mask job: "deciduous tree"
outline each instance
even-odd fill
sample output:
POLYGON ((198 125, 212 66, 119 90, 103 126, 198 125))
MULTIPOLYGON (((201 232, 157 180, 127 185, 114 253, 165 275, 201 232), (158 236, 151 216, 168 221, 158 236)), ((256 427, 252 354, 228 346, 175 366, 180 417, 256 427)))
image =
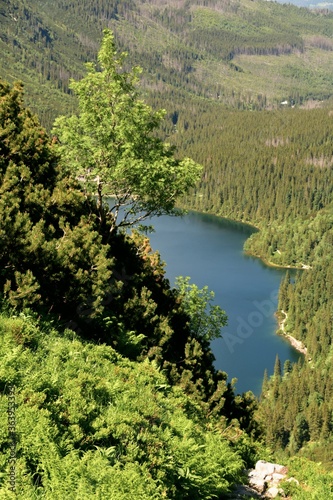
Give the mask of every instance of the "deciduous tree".
POLYGON ((129 71, 124 70, 126 53, 117 54, 112 32, 106 29, 98 56, 98 67, 92 63, 87 64, 87 74, 81 81, 71 81, 71 87, 79 100, 79 113, 70 117, 60 117, 55 120, 54 133, 58 139, 57 148, 61 155, 63 168, 71 175, 80 179, 87 193, 96 195, 101 225, 107 219, 111 220, 111 232, 122 226, 129 226, 142 221, 153 215, 172 214, 179 212, 175 208, 176 199, 194 186, 200 175, 201 167, 193 161, 187 158, 182 160, 176 159, 173 148, 166 144, 154 134, 158 128, 165 113, 163 110, 155 112, 140 99, 138 87, 140 68, 136 67, 129 71), (108 205, 106 197, 113 197, 108 205))

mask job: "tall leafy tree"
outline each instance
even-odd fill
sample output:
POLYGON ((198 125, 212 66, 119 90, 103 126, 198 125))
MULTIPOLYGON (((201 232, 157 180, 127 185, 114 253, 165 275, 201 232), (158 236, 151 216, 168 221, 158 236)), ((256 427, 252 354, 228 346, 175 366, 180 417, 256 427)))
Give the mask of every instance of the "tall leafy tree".
POLYGON ((88 73, 81 81, 71 81, 71 87, 79 100, 79 113, 70 117, 60 117, 55 120, 54 133, 58 139, 57 147, 61 154, 63 167, 73 176, 80 179, 87 193, 92 194, 97 193, 97 204, 102 226, 108 218, 111 222, 111 232, 122 226, 129 226, 144 220, 151 215, 172 214, 176 213, 175 204, 177 198, 194 186, 200 175, 201 167, 193 161, 187 158, 180 160, 174 156, 174 149, 154 135, 164 116, 164 110, 156 112, 139 98, 138 84, 140 68, 136 67, 129 71, 124 70, 126 53, 117 54, 113 35, 110 30, 105 30, 98 58, 98 65, 87 63, 88 73), (106 202, 106 198, 112 196, 110 207, 106 202))

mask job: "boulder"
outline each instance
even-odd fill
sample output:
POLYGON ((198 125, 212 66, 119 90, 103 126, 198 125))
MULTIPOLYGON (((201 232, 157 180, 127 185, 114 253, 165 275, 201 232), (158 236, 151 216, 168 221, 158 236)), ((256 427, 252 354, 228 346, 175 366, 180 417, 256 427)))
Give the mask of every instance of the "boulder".
POLYGON ((271 481, 273 485, 277 485, 279 482, 284 480, 286 476, 285 474, 277 473, 277 472, 272 475, 271 481))
MULTIPOLYGON (((275 498, 279 495, 284 497, 285 495, 283 489, 279 487, 280 482, 286 480, 290 482, 294 481, 298 484, 297 480, 293 478, 286 479, 288 468, 282 465, 268 462, 263 460, 261 460, 256 463, 255 469, 246 471, 248 478, 248 485, 247 496, 251 491, 257 493, 253 498, 267 499, 271 499, 275 498)), ((243 496, 246 496, 245 491, 243 496)))
POLYGON ((249 479, 249 485, 253 488, 260 493, 262 493, 266 490, 267 486, 267 484, 265 480, 262 477, 253 475, 249 479))
POLYGON ((293 477, 291 477, 285 480, 288 482, 292 482, 296 483, 297 487, 299 485, 299 481, 293 477))
POLYGON ((273 475, 275 473, 285 474, 287 471, 285 466, 279 464, 275 464, 261 460, 256 463, 255 470, 259 472, 265 476, 273 475))
POLYGON ((265 477, 269 475, 272 475, 275 471, 275 464, 261 460, 256 463, 255 468, 256 472, 260 473, 263 477, 265 477))
POLYGON ((276 498, 278 495, 285 496, 284 492, 282 489, 275 486, 272 486, 267 490, 265 494, 265 498, 272 499, 276 498))

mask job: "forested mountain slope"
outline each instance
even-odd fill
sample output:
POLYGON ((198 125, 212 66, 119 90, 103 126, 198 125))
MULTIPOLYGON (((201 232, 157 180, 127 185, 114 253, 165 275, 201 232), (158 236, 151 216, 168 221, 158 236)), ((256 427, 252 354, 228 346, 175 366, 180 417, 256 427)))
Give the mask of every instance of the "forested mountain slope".
POLYGON ((286 2, 283 0, 279 0, 279 3, 291 3, 294 5, 301 7, 306 7, 312 9, 327 9, 332 10, 333 8, 333 3, 328 1, 329 2, 318 0, 294 0, 291 2, 286 2))
MULTIPOLYGON (((171 289, 158 254, 151 251, 148 238, 136 232, 131 235, 116 230, 110 231, 111 219, 100 215, 110 213, 107 203, 98 210, 95 198, 86 194, 76 178, 66 175, 52 141, 33 114, 23 106, 22 87, 18 82, 13 88, 0 80, 0 287, 0 352, 1 356, 0 383, 1 430, 0 495, 4 498, 73 498, 104 497, 112 492, 112 498, 201 498, 224 496, 241 477, 244 463, 253 463, 258 446, 250 438, 256 401, 252 393, 236 396, 226 374, 215 369, 209 340, 218 311, 205 328, 193 324, 194 315, 187 312, 192 300, 180 289, 171 289)), ((149 145, 158 149, 160 142, 154 139, 149 145)), ((225 324, 225 313, 220 310, 221 325, 225 324)), ((200 300, 200 291, 194 291, 194 297, 200 300)), ((205 301, 201 316, 206 314, 205 301)))
POLYGON ((281 287, 278 318, 285 321, 284 330, 304 344, 307 350, 304 364, 288 365, 264 384, 262 401, 259 407, 258 418, 263 425, 266 443, 276 449, 283 449, 292 454, 298 452, 332 465, 331 455, 333 407, 331 361, 332 352, 333 278, 332 260, 333 254, 333 158, 332 154, 333 112, 331 105, 320 109, 288 109, 272 111, 232 111, 201 113, 199 119, 189 118, 190 111, 184 111, 187 117, 185 123, 180 112, 176 129, 169 138, 185 150, 191 150, 195 159, 202 162, 205 167, 201 181, 191 195, 182 201, 185 206, 254 224, 261 230, 253 234, 245 245, 246 251, 273 264, 302 269, 292 281, 286 280, 281 287), (207 116, 215 116, 211 122, 207 116))
MULTIPOLYGON (((261 427, 262 437, 271 448, 288 454, 305 453, 332 466, 330 451, 333 439, 332 348, 332 306, 333 148, 332 70, 333 62, 333 14, 326 11, 312 12, 292 6, 260 1, 190 2, 54 2, 3 1, 0 8, 1 76, 11 80, 21 78, 26 84, 26 99, 50 129, 55 115, 76 111, 76 102, 68 88, 69 78, 83 76, 85 62, 95 59, 104 26, 113 29, 119 48, 129 50, 129 63, 143 66, 142 86, 145 97, 157 107, 168 109, 168 119, 160 133, 179 148, 179 153, 188 155, 204 165, 204 173, 198 186, 182 202, 185 206, 252 223, 261 229, 246 243, 248 251, 274 264, 304 268, 293 282, 284 281, 280 296, 280 316, 288 333, 303 341, 308 350, 304 364, 282 369, 277 362, 274 378, 264 381, 262 401, 257 414, 257 425, 261 427)), ((122 311, 125 298, 126 312, 120 325, 111 318, 105 322, 114 329, 115 341, 134 355, 142 348, 153 357, 159 355, 167 345, 166 355, 172 352, 175 338, 174 321, 181 323, 182 343, 178 355, 184 363, 178 368, 178 358, 165 359, 171 375, 199 397, 197 381, 204 373, 208 399, 214 407, 214 396, 223 394, 240 420, 253 410, 253 399, 235 399, 225 375, 214 373, 208 344, 187 346, 187 331, 179 314, 178 303, 165 282, 158 261, 159 278, 151 271, 146 254, 145 263, 139 262, 137 280, 124 288, 118 282, 116 308, 122 311), (134 340, 131 332, 143 324, 156 336, 151 344, 141 338, 134 340), (168 297, 168 309, 161 307, 160 296, 168 297), (190 381, 186 378, 188 364, 195 377, 190 381), (152 287, 152 296, 147 300, 147 281, 152 287), (133 314, 142 307, 147 316, 133 314), (154 325, 156 308, 159 320, 154 325), (170 327, 164 336, 166 322, 170 327)), ((64 251, 52 264, 56 280, 73 271, 64 251)), ((126 247, 126 256, 136 251, 119 240, 114 248, 116 261, 126 247)), ((39 239, 41 259, 57 245, 39 239)), ((103 288, 104 246, 97 262, 101 279, 96 285, 103 288)), ((65 203, 55 217, 58 232, 61 211, 68 215, 69 203, 65 203)), ((35 284, 27 274, 24 286, 35 294, 35 284)), ((81 242, 89 228, 82 224, 81 233, 73 235, 81 242)), ((75 294, 64 288, 69 305, 75 294)), ((15 229, 27 230, 24 217, 15 229)), ((47 306, 57 299, 51 294, 45 298, 47 306)), ((80 266, 88 266, 83 255, 78 254, 80 266)), ((3 217, 9 232, 14 230, 9 220, 3 217)), ((92 247, 100 242, 96 233, 91 242, 92 247)), ((76 208, 82 202, 77 197, 73 201, 76 208)))
POLYGON ((326 234, 331 228, 331 212, 333 181, 333 157, 332 153, 333 113, 330 106, 320 109, 289 109, 270 111, 219 111, 215 109, 204 110, 197 116, 189 110, 180 112, 175 132, 170 131, 170 139, 182 153, 190 151, 195 159, 204 165, 203 177, 196 188, 183 202, 186 206, 250 223, 262 229, 259 233, 253 234, 246 244, 247 250, 277 265, 289 265, 299 267, 312 265, 314 259, 326 252, 329 245, 326 234))
POLYGON ((114 31, 119 48, 128 50, 130 64, 140 64, 145 70, 143 79, 148 95, 160 90, 163 96, 172 95, 173 102, 198 97, 220 104, 235 107, 263 108, 285 102, 290 104, 299 103, 312 98, 325 99, 333 95, 333 86, 330 69, 333 63, 333 14, 325 11, 312 12, 292 6, 258 0, 198 1, 167 2, 86 1, 58 2, 35 0, 28 3, 21 0, 8 0, 1 3, 0 14, 0 76, 9 80, 22 79, 26 86, 28 103, 40 114, 43 122, 49 126, 57 114, 71 111, 76 106, 68 91, 69 78, 82 75, 84 62, 95 59, 103 28, 109 27, 114 31))

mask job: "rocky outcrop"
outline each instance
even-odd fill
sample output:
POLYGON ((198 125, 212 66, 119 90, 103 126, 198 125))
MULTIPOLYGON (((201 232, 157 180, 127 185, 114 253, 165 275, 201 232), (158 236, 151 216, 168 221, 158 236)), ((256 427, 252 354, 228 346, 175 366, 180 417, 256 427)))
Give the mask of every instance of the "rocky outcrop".
POLYGON ((239 485, 230 498, 234 500, 247 497, 261 499, 274 499, 279 495, 284 498, 285 494, 280 485, 281 481, 293 481, 298 484, 297 480, 293 478, 287 478, 288 469, 285 466, 260 460, 256 464, 255 469, 247 470, 248 480, 248 486, 239 485))

